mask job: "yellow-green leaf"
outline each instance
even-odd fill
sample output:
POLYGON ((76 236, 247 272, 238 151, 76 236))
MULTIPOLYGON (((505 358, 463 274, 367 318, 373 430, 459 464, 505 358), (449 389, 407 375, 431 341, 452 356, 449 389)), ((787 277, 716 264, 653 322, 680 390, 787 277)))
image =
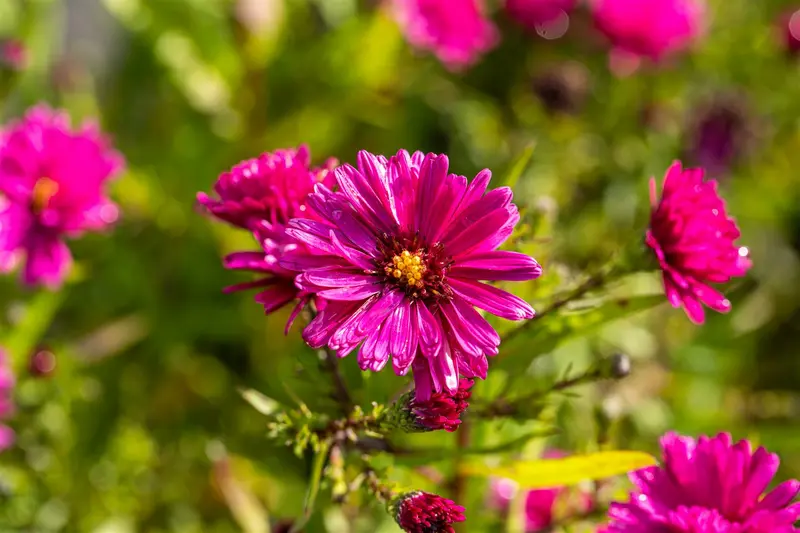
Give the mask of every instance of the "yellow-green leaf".
POLYGON ((520 461, 508 466, 488 467, 481 463, 468 464, 464 467, 467 474, 478 476, 494 476, 512 479, 526 489, 535 489, 574 485, 586 480, 596 480, 623 474, 656 464, 656 459, 647 453, 635 451, 608 451, 581 455, 576 455, 560 459, 547 459, 528 461, 520 461))

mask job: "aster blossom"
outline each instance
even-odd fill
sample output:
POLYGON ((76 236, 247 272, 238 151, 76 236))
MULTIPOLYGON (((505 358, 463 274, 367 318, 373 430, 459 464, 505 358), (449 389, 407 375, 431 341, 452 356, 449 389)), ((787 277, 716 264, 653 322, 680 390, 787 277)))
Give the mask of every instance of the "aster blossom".
POLYGON ((777 485, 772 491, 763 494, 778 470, 779 458, 762 447, 754 451, 748 441, 733 443, 730 434, 722 433, 714 437, 701 436, 698 440, 669 433, 662 438, 663 464, 633 472, 630 477, 636 489, 627 502, 612 504, 609 513, 610 523, 603 531, 607 533, 655 533, 674 532, 697 533, 793 533, 799 530, 793 526, 800 516, 800 504, 792 503, 800 490, 800 481, 790 480, 777 485))
POLYGON ((703 169, 682 169, 681 162, 675 162, 667 171, 662 188, 661 199, 657 198, 656 183, 654 177, 650 183, 652 210, 649 229, 646 234, 646 243, 653 251, 661 268, 666 295, 673 307, 683 307, 691 321, 701 325, 706 318, 702 303, 717 312, 728 312, 732 305, 722 294, 707 283, 724 283, 735 277, 744 276, 751 265, 748 249, 734 244, 741 234, 734 219, 727 215, 724 203, 717 191, 717 184, 715 180, 704 181, 703 169))
POLYGON ((411 45, 420 49, 431 51, 449 68, 458 69, 466 67, 474 63, 478 57, 495 46, 499 39, 497 30, 493 23, 484 16, 482 0, 448 0, 444 2, 440 0, 393 0, 391 4, 394 16, 411 45))
POLYGON ((216 198, 200 191, 197 196, 198 202, 217 219, 252 232, 262 250, 234 252, 222 259, 226 269, 251 271, 260 275, 257 280, 226 287, 225 292, 231 292, 254 288, 261 288, 255 298, 268 314, 299 298, 299 303, 289 321, 288 326, 307 299, 300 294, 293 281, 295 273, 282 267, 278 259, 290 252, 295 256, 312 255, 304 245, 285 233, 286 223, 293 217, 308 216, 306 205, 308 195, 317 183, 331 183, 332 175, 330 171, 336 160, 329 160, 324 167, 314 168, 310 166, 310 150, 303 144, 298 149, 282 149, 243 161, 220 175, 214 186, 216 198))
POLYGON ((390 424, 408 432, 425 432, 439 430, 455 432, 461 423, 461 416, 468 407, 471 396, 471 388, 474 382, 468 379, 461 379, 457 391, 453 395, 446 391, 433 393, 430 398, 424 401, 417 400, 414 392, 404 394, 393 407, 389 417, 390 424))
POLYGON ((702 4, 697 0, 593 0, 592 9, 595 25, 611 42, 617 52, 659 61, 668 55, 687 47, 700 33, 703 13, 702 4))
POLYGON ((320 219, 293 219, 286 232, 317 252, 328 254, 326 259, 286 255, 281 265, 301 272, 296 279, 297 288, 324 298, 327 304, 305 329, 302 336, 314 349, 327 345, 342 358, 360 345, 358 360, 362 370, 380 371, 391 357, 395 374, 404 375, 413 367, 416 395, 420 401, 428 400, 433 392, 446 391, 454 395, 459 389, 459 371, 464 377, 485 379, 488 363, 486 355, 497 355, 500 337, 473 306, 510 320, 533 319, 534 311, 527 302, 505 291, 479 281, 532 280, 542 273, 538 262, 522 253, 496 250, 510 236, 519 218, 509 187, 486 191, 492 173, 484 169, 470 184, 465 177, 448 173, 448 156, 416 152, 413 156, 402 150, 390 159, 363 151, 358 155, 358 169, 346 164, 334 170, 338 186, 336 193, 321 183, 309 197, 309 206, 320 219))
POLYGON ((117 220, 118 208, 105 196, 104 189, 108 181, 120 171, 123 165, 123 158, 113 150, 94 124, 87 124, 75 131, 71 129, 67 115, 40 105, 30 110, 22 120, 9 124, 0 134, 0 272, 8 272, 24 259, 22 279, 28 285, 42 284, 53 287, 60 285, 71 264, 71 254, 64 241, 64 237, 76 237, 87 231, 99 231, 117 220))
POLYGON ((464 508, 451 500, 429 493, 421 491, 416 491, 400 495, 392 505, 395 519, 399 526, 407 533, 454 533, 453 523, 465 521, 464 508))

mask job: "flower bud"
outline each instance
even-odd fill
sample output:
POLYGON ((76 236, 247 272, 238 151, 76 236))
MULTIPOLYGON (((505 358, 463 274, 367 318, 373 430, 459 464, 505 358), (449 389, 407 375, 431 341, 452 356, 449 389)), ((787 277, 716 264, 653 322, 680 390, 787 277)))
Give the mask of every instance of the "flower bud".
POLYGON ((437 495, 421 491, 415 491, 402 494, 395 499, 390 505, 390 510, 401 529, 408 533, 454 533, 452 523, 465 521, 464 508, 451 500, 443 498, 437 495))
POLYGON ((461 379, 458 391, 452 395, 444 391, 432 394, 428 401, 417 401, 414 391, 404 394, 392 407, 387 416, 387 424, 411 433, 418 432, 425 432, 443 429, 449 432, 455 431, 461 423, 461 414, 468 408, 473 380, 461 379))

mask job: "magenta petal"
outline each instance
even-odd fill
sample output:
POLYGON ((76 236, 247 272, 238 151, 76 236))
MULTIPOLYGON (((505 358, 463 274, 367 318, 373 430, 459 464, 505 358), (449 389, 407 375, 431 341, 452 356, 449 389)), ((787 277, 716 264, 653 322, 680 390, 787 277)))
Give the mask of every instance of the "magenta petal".
POLYGON ((527 302, 507 292, 483 283, 470 280, 451 278, 450 283, 454 292, 473 305, 502 318, 513 320, 530 319, 534 317, 534 311, 527 302))
POLYGON ((65 243, 54 238, 41 236, 34 239, 28 243, 27 258, 23 273, 23 281, 29 285, 43 284, 53 288, 59 287, 72 263, 71 253, 65 243))
POLYGON ((259 293, 255 296, 255 300, 263 305, 266 315, 293 301, 297 294, 296 290, 293 286, 277 285, 259 293))
POLYGON ((478 248, 487 240, 494 239, 502 227, 506 225, 510 217, 508 209, 500 208, 494 210, 471 225, 466 227, 463 231, 445 241, 448 252, 454 257, 461 255, 466 255, 471 251, 478 248))
POLYGON ((418 338, 417 336, 416 325, 412 319, 411 303, 405 297, 400 304, 393 312, 386 322, 384 326, 394 333, 390 341, 390 350, 392 355, 393 367, 396 374, 401 376, 406 374, 412 363, 417 350, 418 338))
POLYGON ((536 260, 522 253, 509 251, 491 251, 478 254, 473 254, 460 258, 451 268, 450 272, 453 276, 472 279, 498 281, 522 281, 539 278, 543 270, 536 260))
POLYGON ((325 252, 334 256, 338 255, 338 250, 330 243, 330 232, 332 228, 326 224, 308 219, 293 219, 288 224, 286 230, 286 234, 306 244, 312 248, 325 252))
POLYGON ((800 481, 796 480, 789 480, 780 484, 771 491, 757 504, 756 509, 763 510, 777 510, 785 507, 792 503, 800 492, 800 481))
POLYGON ((424 303, 420 302, 414 302, 413 307, 416 314, 417 324, 417 329, 419 336, 419 346, 422 353, 427 357, 433 357, 439 354, 445 341, 441 326, 424 303))
POLYGON ((298 277, 303 285, 309 284, 315 286, 332 288, 339 287, 358 286, 371 284, 376 282, 376 277, 371 275, 367 275, 350 271, 336 270, 315 270, 300 274, 298 277))
POLYGON ((437 389, 436 389, 429 365, 428 361, 424 356, 418 355, 414 360, 412 365, 415 390, 415 398, 419 401, 427 401, 437 389))
POLYGON ((9 427, 4 425, 0 425, 0 451, 4 451, 11 447, 14 443, 16 438, 15 432, 9 427))
POLYGON ((318 293, 319 296, 327 300, 338 301, 361 301, 373 295, 377 294, 383 290, 383 283, 372 283, 372 284, 350 287, 345 287, 323 290, 318 293))
POLYGON ((237 252, 227 255, 223 260, 223 265, 229 269, 239 269, 264 272, 272 272, 273 266, 265 262, 265 254, 262 252, 237 252))

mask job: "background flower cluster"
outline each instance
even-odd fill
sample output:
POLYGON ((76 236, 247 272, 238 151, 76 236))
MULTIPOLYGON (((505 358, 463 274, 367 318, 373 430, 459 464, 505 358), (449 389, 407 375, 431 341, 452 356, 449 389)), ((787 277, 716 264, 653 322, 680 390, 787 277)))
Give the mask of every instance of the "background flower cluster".
POLYGON ((795 531, 800 468, 791 426, 797 416, 795 337, 798 294, 797 97, 800 6, 787 1, 611 0, 418 0, 10 1, 0 6, 0 320, 0 431, 1 529, 48 531, 411 531, 688 531, 766 533, 795 531))

